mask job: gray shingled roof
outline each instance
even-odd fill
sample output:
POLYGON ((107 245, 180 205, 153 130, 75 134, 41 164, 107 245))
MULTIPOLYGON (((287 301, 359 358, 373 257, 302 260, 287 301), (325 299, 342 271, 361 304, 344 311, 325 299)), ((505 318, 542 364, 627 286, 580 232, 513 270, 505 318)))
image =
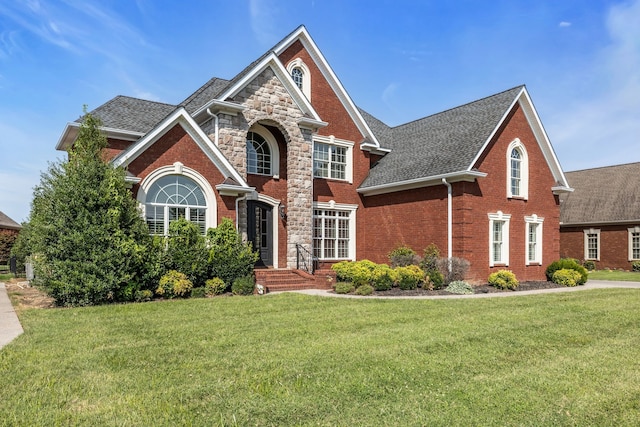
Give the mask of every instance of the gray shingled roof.
MULTIPOLYGON (((176 109, 177 106, 169 104, 145 100, 124 96, 117 96, 99 107, 90 113, 101 120, 104 127, 144 133, 150 131, 159 122, 176 109)), ((81 122, 83 118, 79 118, 76 122, 81 122)))
POLYGON ((18 230, 22 228, 22 226, 0 211, 0 229, 4 228, 5 229, 14 229, 18 230))
POLYGON ((189 114, 192 114, 208 102, 216 98, 229 84, 231 81, 215 77, 211 79, 183 101, 179 105, 183 105, 189 114))
POLYGON ((381 159, 371 170, 369 175, 359 187, 364 188, 423 178, 467 170, 478 153, 523 88, 521 86, 430 116, 391 128, 365 112, 363 116, 383 147, 390 148, 391 152, 381 159))
POLYGON ((564 194, 561 198, 561 206, 560 220, 561 224, 577 224, 600 223, 630 221, 640 221, 640 163, 627 164, 575 171, 566 173, 566 177, 569 183, 574 189, 573 193, 564 194))

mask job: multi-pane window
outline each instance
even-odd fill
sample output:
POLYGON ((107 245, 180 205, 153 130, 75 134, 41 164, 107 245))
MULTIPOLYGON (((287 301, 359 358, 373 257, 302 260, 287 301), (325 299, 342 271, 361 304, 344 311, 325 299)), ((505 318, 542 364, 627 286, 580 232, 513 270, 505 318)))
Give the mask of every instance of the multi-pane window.
POLYGON ((538 217, 536 214, 524 217, 526 226, 526 265, 535 264, 542 264, 542 237, 543 239, 542 229, 544 218, 538 217))
POLYGON ((631 260, 640 260, 640 231, 631 231, 629 236, 630 240, 630 250, 631 260))
POLYGON ((522 168, 522 155, 520 151, 516 148, 511 150, 510 161, 510 168, 511 196, 521 196, 522 168))
POLYGON ((203 235, 206 230, 206 201, 202 189, 191 179, 181 175, 167 175, 154 182, 147 193, 145 211, 145 217, 151 234, 162 235, 167 235, 170 224, 179 219, 184 218, 197 225, 203 235))
POLYGON ((346 259, 350 258, 349 248, 350 246, 350 211, 335 210, 329 209, 314 209, 313 228, 313 242, 314 256, 320 259, 346 259))
POLYGON ((271 151, 267 142, 261 135, 255 132, 248 132, 247 137, 246 149, 247 153, 247 172, 255 174, 270 175, 271 173, 271 151))
POLYGON ((493 259, 494 263, 504 263, 504 235, 503 231, 505 223, 504 221, 493 221, 492 243, 493 249, 493 259))
POLYGON ((585 259, 590 260, 599 260, 599 245, 600 235, 599 230, 589 229, 591 230, 585 230, 585 259))
POLYGON ((319 178, 346 179, 347 157, 347 147, 333 145, 316 142, 314 144, 314 176, 319 178))
POLYGON ((292 69, 291 74, 293 80, 296 85, 302 90, 303 88, 303 82, 304 74, 302 70, 298 67, 296 67, 292 69))

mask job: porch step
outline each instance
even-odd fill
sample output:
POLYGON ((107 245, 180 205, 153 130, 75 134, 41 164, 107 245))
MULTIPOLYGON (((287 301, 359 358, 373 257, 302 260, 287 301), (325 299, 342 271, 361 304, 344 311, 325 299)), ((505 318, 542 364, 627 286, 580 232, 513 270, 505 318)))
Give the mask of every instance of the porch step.
POLYGON ((284 269, 255 269, 256 283, 264 286, 267 292, 273 292, 297 290, 312 289, 330 289, 335 281, 335 273, 330 270, 321 270, 317 271, 312 275, 300 270, 284 269))

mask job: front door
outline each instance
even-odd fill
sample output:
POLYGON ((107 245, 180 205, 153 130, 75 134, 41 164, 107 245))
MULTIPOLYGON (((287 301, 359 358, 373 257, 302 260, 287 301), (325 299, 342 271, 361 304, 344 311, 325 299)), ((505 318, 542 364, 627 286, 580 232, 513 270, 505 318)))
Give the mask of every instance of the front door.
POLYGON ((253 248, 258 250, 260 257, 256 263, 257 266, 273 266, 273 236, 272 232, 273 220, 273 207, 262 202, 252 201, 247 201, 248 216, 248 238, 253 244, 253 248))

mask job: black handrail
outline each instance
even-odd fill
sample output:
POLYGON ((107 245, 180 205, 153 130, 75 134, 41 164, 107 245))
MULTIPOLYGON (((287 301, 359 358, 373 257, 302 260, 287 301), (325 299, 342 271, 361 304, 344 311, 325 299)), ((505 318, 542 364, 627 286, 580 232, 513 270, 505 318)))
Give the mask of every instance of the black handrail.
POLYGON ((316 259, 310 251, 300 244, 296 244, 297 258, 297 269, 304 271, 310 274, 313 274, 315 270, 316 259))

